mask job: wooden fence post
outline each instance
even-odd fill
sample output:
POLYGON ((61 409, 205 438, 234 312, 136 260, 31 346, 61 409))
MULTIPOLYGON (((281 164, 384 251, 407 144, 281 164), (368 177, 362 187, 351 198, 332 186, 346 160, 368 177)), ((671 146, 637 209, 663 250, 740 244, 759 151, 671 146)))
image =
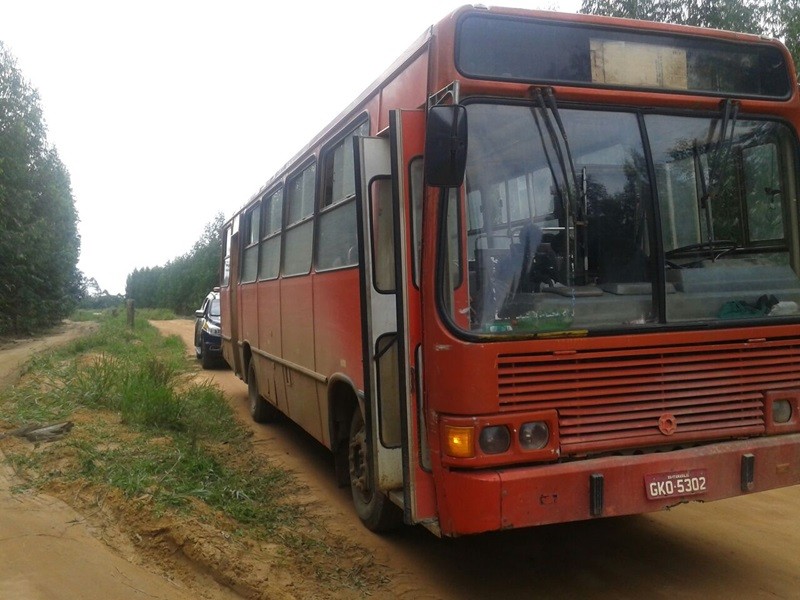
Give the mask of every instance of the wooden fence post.
POLYGON ((134 316, 135 318, 134 300, 132 299, 126 300, 127 318, 127 323, 130 328, 134 328, 134 316))

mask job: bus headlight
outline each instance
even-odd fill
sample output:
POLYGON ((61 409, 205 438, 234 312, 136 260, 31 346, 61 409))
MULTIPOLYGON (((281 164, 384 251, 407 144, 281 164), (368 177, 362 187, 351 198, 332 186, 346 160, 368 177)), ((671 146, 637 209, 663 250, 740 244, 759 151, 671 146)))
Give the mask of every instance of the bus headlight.
POLYGON ((497 454, 502 453, 508 450, 510 446, 511 438, 509 430, 506 426, 489 426, 482 429, 479 439, 480 448, 486 454, 497 454))
POLYGON ((524 423, 519 430, 519 439, 520 447, 524 450, 539 450, 548 445, 550 435, 549 428, 546 422, 540 421, 524 423))
POLYGON ((773 421, 776 423, 785 423, 789 422, 792 416, 792 407, 790 401, 785 399, 781 399, 779 400, 774 400, 772 406, 773 421))

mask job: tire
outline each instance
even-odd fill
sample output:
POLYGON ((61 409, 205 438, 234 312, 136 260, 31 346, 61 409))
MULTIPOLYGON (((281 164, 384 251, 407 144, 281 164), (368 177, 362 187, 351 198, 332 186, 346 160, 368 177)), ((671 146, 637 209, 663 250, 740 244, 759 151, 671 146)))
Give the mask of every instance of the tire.
POLYGON ((265 423, 273 421, 277 418, 279 411, 259 394, 255 370, 255 366, 253 361, 251 361, 248 370, 248 392, 249 408, 252 419, 258 423, 265 423))
POLYGON ((198 357, 200 360, 200 366, 206 369, 210 369, 212 365, 211 364, 211 360, 208 356, 208 350, 202 342, 200 342, 200 356, 198 357))
POLYGON ((350 428, 348 456, 351 489, 354 506, 361 521, 368 529, 374 532, 386 532, 397 528, 402 522, 402 513, 398 507, 392 503, 386 495, 375 489, 374 481, 369 466, 372 460, 369 442, 367 438, 365 425, 360 409, 356 408, 351 419, 350 428))
POLYGON ((203 369, 211 369, 217 365, 217 361, 209 355, 208 350, 201 341, 201 350, 199 358, 203 369))

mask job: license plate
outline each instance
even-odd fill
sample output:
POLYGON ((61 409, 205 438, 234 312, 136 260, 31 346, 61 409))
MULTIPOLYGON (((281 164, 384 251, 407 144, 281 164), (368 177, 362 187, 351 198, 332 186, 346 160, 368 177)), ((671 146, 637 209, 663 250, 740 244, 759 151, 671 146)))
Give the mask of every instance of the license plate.
POLYGON ((680 497, 703 494, 708 490, 708 481, 706 469, 695 469, 693 470, 649 475, 645 475, 645 491, 649 500, 680 497))

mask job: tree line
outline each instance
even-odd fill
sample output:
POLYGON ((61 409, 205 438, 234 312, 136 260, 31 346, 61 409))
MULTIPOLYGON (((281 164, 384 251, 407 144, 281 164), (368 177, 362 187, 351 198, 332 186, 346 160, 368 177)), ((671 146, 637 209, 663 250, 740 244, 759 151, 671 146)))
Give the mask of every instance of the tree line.
POLYGON ((583 0, 580 12, 584 13, 688 25, 763 35, 781 39, 792 54, 796 69, 800 61, 800 0, 583 0))
POLYGON ((72 193, 69 173, 55 149, 47 143, 47 131, 38 93, 22 75, 11 52, 0 41, 0 335, 25 334, 56 324, 73 310, 82 294, 82 275, 77 266, 80 248, 77 213, 72 193))
POLYGON ((219 268, 221 257, 221 231, 224 219, 222 214, 218 213, 213 220, 205 226, 203 234, 190 251, 162 266, 134 270, 127 278, 126 287, 126 298, 134 300, 135 306, 145 308, 170 308, 178 314, 190 314, 199 307, 203 299, 212 288, 219 285, 219 268))

